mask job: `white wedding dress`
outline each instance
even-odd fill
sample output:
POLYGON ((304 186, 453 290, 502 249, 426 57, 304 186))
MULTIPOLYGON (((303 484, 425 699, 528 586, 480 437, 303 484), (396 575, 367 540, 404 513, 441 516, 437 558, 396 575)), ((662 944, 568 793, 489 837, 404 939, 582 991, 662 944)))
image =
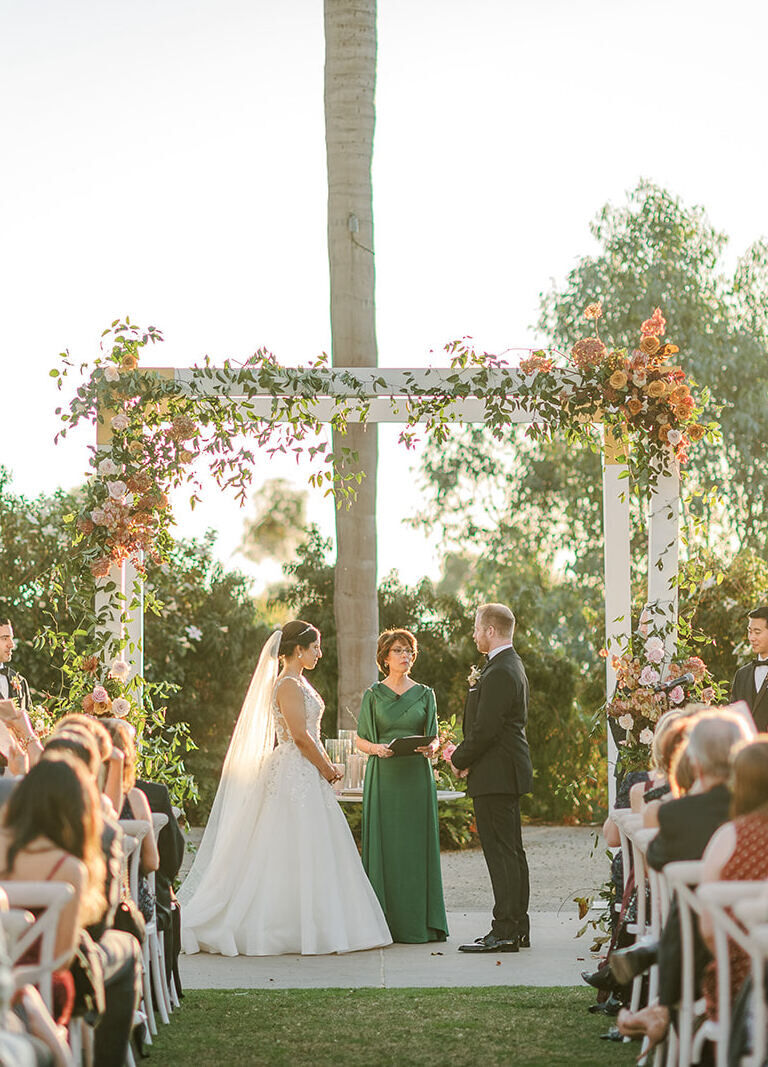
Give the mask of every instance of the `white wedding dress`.
MULTIPOLYGON (((202 870, 193 869, 179 894, 182 905, 182 943, 185 953, 204 951, 227 956, 342 953, 388 945, 392 940, 381 908, 362 866, 354 840, 330 784, 297 748, 277 703, 278 681, 271 690, 270 712, 278 743, 264 758, 253 780, 235 782, 240 804, 229 795, 208 826, 217 840, 202 842, 198 855, 202 870)), ((308 731, 319 747, 323 700, 303 678, 299 680, 303 696, 308 731)), ((225 783, 232 792, 233 768, 225 763, 220 794, 225 783)), ((230 750, 237 741, 238 723, 230 750)))

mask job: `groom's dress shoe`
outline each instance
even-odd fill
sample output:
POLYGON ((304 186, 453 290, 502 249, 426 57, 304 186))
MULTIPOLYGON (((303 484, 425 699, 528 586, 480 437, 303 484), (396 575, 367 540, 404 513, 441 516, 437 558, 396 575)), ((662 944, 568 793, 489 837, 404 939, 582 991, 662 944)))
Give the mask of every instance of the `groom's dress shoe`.
POLYGON ((517 938, 505 939, 501 939, 492 934, 489 934, 482 938, 477 940, 471 944, 460 945, 458 951, 469 953, 484 953, 519 952, 519 943, 517 938))
POLYGON ((641 941, 628 948, 614 951, 610 954, 609 961, 611 970, 618 984, 625 985, 632 981, 636 976, 642 974, 657 962, 658 952, 658 941, 641 941))
POLYGON ((530 934, 531 933, 528 932, 518 935, 518 939, 519 947, 527 949, 531 948, 530 934))

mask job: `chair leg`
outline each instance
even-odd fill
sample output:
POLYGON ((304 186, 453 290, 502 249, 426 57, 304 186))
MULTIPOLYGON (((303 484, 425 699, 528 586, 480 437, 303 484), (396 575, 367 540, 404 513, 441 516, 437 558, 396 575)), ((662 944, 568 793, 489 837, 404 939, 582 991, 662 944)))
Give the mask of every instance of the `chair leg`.
POLYGON ((170 998, 162 953, 162 944, 160 935, 156 927, 154 927, 148 937, 150 957, 152 962, 152 972, 154 978, 155 972, 159 973, 161 986, 160 991, 156 990, 156 995, 161 997, 165 1004, 166 1012, 169 1017, 173 1010, 170 998))
POLYGON ((150 975, 150 963, 147 939, 145 939, 145 943, 142 947, 142 985, 144 1006, 147 1018, 147 1044, 152 1044, 152 1037, 158 1033, 154 1012, 150 975))
POLYGON ((158 1001, 157 1007, 160 1014, 161 1021, 166 1025, 170 1023, 165 997, 165 974, 161 971, 159 955, 156 945, 156 940, 153 942, 152 936, 148 936, 145 945, 149 953, 152 971, 152 978, 154 983, 158 1001), (154 943, 154 951, 151 949, 154 943))

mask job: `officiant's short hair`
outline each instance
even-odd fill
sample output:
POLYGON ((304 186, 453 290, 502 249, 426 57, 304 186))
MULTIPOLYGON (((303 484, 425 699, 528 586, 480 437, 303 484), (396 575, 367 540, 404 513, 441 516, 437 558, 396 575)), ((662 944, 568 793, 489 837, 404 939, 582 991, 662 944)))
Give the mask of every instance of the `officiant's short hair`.
POLYGON ((477 617, 480 624, 485 627, 493 626, 500 637, 512 637, 515 626, 515 617, 513 612, 506 606, 500 603, 488 603, 480 606, 477 611, 477 617))
POLYGON ((385 676, 388 672, 386 661, 388 654, 396 642, 400 641, 407 645, 413 654, 411 665, 415 662, 418 652, 418 643, 416 637, 409 631, 403 628, 386 630, 380 634, 377 642, 376 659, 380 670, 385 676))

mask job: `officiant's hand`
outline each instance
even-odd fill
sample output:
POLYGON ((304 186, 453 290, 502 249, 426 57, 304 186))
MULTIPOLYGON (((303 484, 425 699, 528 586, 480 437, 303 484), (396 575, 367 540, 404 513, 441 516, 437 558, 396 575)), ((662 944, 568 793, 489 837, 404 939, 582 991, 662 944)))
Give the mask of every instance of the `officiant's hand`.
POLYGON ((370 753, 381 758, 386 758, 392 756, 393 753, 389 746, 382 744, 374 744, 370 753))
POLYGON ((437 737, 430 745, 419 747, 415 749, 415 752, 422 754, 426 757, 432 759, 437 753, 440 743, 437 737))

